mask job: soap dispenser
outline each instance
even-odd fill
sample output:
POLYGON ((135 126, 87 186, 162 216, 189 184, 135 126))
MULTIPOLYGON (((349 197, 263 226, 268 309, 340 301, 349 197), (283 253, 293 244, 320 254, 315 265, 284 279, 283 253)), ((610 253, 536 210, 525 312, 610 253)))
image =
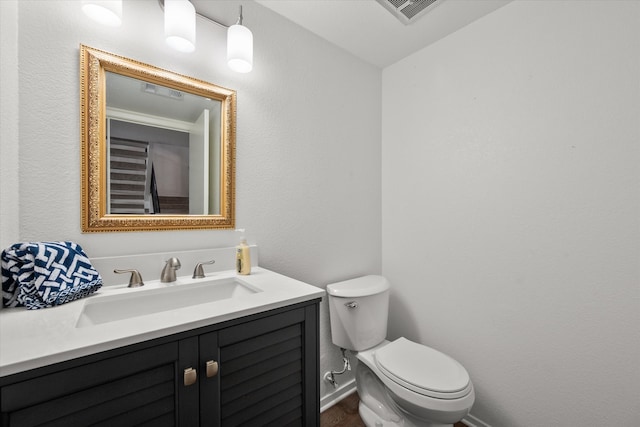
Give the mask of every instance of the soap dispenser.
POLYGON ((245 237, 243 236, 240 241, 240 243, 236 248, 236 269, 238 274, 243 275, 249 275, 251 271, 250 250, 245 237))

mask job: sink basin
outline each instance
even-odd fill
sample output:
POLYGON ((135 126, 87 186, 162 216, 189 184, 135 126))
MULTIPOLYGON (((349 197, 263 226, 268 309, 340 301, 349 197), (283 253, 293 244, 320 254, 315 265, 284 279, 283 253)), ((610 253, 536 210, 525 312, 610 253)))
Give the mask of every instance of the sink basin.
POLYGON ((131 292, 121 292, 115 295, 96 295, 87 299, 75 327, 80 328, 172 310, 195 305, 245 296, 262 291, 234 277, 229 278, 205 280, 201 279, 196 282, 176 285, 170 284, 165 287, 153 289, 142 289, 131 292))

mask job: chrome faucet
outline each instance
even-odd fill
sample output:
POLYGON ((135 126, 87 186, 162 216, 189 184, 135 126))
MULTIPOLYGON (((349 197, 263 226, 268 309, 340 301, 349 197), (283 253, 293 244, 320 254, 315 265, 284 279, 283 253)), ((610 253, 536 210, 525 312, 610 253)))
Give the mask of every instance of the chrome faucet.
POLYGON ((176 281, 176 270, 180 269, 181 265, 179 260, 175 256, 166 261, 165 265, 161 273, 160 281, 163 283, 168 283, 176 281))

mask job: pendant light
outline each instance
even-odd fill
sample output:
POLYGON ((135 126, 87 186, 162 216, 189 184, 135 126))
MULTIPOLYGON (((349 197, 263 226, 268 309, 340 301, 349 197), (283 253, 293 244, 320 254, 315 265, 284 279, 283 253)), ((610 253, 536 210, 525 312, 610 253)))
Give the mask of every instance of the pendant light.
POLYGON ((252 70, 253 62, 253 36, 251 31, 246 27, 242 25, 243 16, 242 13, 242 6, 240 6, 240 14, 237 23, 229 27, 227 33, 227 62, 229 67, 236 72, 247 73, 252 70))
POLYGON ((166 43, 174 49, 184 52, 192 52, 195 50, 196 28, 196 15, 195 8, 191 2, 187 0, 164 0, 164 26, 166 43))
MULTIPOLYGON (((195 7, 190 0, 158 0, 160 7, 164 9, 164 31, 167 44, 178 51, 191 52, 195 51, 196 35, 196 15, 214 24, 227 28, 227 63, 230 69, 237 72, 247 73, 253 70, 253 33, 243 25, 243 14, 242 6, 239 7, 239 16, 236 24, 228 26, 196 11, 195 7)), ((88 16, 102 24, 116 26, 122 23, 122 0, 82 0, 82 9, 88 16)))
POLYGON ((94 20, 104 25, 113 26, 120 26, 122 22, 122 0, 82 0, 82 9, 85 14, 94 20))

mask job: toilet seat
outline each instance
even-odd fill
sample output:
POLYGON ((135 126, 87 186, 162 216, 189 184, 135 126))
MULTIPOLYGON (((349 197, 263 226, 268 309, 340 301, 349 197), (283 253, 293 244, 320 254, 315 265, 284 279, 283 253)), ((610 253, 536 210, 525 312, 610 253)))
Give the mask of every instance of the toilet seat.
POLYGON ((402 337, 378 349, 374 354, 375 364, 386 377, 405 388, 422 395, 442 399, 457 399, 470 393, 472 389, 469 375, 462 365, 450 357, 434 349, 408 340, 402 337))

